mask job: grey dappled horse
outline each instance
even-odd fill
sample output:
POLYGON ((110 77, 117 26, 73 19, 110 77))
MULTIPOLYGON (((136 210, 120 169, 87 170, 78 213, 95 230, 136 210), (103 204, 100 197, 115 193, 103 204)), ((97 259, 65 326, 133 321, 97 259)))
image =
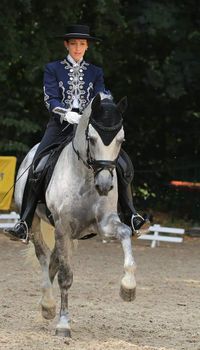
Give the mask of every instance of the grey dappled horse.
MULTIPOLYGON (((131 242, 132 231, 128 226, 121 222, 117 211, 118 193, 117 186, 116 163, 124 137, 124 132, 121 118, 125 108, 125 98, 116 105, 111 98, 105 95, 97 95, 93 101, 86 108, 78 125, 72 142, 65 146, 58 159, 46 192, 46 203, 53 216, 55 227, 55 245, 52 253, 48 248, 43 239, 40 229, 40 219, 47 220, 43 204, 38 205, 32 227, 32 239, 37 257, 41 266, 43 276, 41 308, 43 317, 47 319, 53 319, 56 314, 56 307, 52 291, 52 285, 57 272, 61 296, 61 305, 59 321, 56 327, 56 335, 70 336, 70 326, 68 310, 68 291, 72 283, 73 275, 70 262, 70 254, 73 241, 91 233, 97 233, 104 237, 117 239, 121 242, 124 254, 124 276, 121 281, 120 296, 128 302, 134 299, 136 286, 135 275, 136 265, 133 258, 131 242)), ((26 180, 26 176, 22 176, 16 185, 15 194, 15 199, 20 209, 24 187, 26 180)), ((27 155, 19 169, 18 178, 32 161, 36 148, 35 146, 27 155)))

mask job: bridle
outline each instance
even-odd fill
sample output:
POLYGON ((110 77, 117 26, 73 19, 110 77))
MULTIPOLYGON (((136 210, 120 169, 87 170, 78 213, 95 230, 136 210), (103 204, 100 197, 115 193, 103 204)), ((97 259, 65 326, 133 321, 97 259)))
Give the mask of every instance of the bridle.
MULTIPOLYGON (((81 156, 79 151, 75 148, 74 143, 74 137, 72 140, 72 145, 73 149, 77 156, 79 160, 81 160, 85 166, 89 169, 92 169, 94 173, 94 177, 95 177, 103 170, 108 170, 113 178, 113 172, 116 167, 118 158, 118 155, 115 160, 111 161, 112 160, 98 160, 94 159, 91 155, 90 147, 89 126, 91 123, 91 119, 90 117, 87 127, 85 131, 86 141, 87 141, 86 156, 86 160, 84 160, 81 156)), ((104 131, 107 132, 113 132, 121 129, 123 121, 122 117, 120 121, 118 124, 117 124, 111 127, 100 126, 95 120, 92 120, 92 123, 95 128, 95 124, 104 131)))

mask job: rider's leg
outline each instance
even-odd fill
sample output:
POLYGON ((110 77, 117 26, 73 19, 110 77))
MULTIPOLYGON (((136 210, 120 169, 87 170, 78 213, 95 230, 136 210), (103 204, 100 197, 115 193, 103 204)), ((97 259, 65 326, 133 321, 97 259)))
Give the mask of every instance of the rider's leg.
POLYGON ((40 193, 41 188, 43 183, 42 179, 44 178, 43 173, 45 169, 41 172, 36 169, 35 171, 31 171, 31 176, 29 173, 28 178, 25 187, 24 191, 22 204, 20 216, 20 221, 12 228, 7 229, 6 232, 9 236, 14 238, 19 239, 25 242, 28 240, 28 232, 32 224, 33 219, 36 207, 37 207, 38 200, 40 193))
POLYGON ((40 192, 43 176, 41 177, 40 163, 38 163, 38 159, 41 159, 42 152, 49 146, 56 142, 62 141, 67 135, 67 130, 63 132, 63 129, 66 127, 67 123, 60 124, 52 118, 49 123, 46 130, 44 135, 36 152, 33 160, 33 164, 36 163, 36 166, 31 173, 29 173, 25 187, 22 203, 20 216, 20 220, 13 228, 9 228, 6 230, 6 234, 13 238, 27 241, 28 237, 28 231, 31 226, 38 200, 38 196, 40 192))
POLYGON ((122 212, 124 221, 127 225, 131 225, 133 229, 134 232, 139 230, 143 225, 146 221, 142 216, 138 214, 133 204, 133 199, 131 187, 131 184, 133 177, 134 172, 132 163, 129 157, 125 151, 121 150, 117 166, 118 184, 119 202, 120 208, 122 212))

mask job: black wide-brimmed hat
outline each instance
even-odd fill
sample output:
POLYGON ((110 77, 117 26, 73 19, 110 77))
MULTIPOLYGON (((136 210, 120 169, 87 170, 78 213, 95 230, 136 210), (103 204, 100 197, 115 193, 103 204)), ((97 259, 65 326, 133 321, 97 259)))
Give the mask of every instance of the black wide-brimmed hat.
POLYGON ((90 31, 89 26, 85 25, 69 25, 66 30, 66 34, 60 35, 55 37, 58 38, 62 38, 63 40, 74 39, 86 39, 92 41, 101 41, 101 39, 99 38, 94 37, 90 35, 90 31))

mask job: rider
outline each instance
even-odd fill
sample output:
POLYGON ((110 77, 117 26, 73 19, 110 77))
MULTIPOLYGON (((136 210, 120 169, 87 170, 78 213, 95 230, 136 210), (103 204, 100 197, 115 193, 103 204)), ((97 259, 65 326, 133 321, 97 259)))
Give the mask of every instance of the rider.
MULTIPOLYGON (((28 229, 31 227, 34 214, 37 204, 40 187, 36 184, 41 180, 37 174, 41 174, 37 168, 37 160, 41 158, 40 156, 51 144, 63 142, 73 129, 73 124, 78 124, 82 112, 86 106, 97 93, 105 91, 103 72, 101 68, 89 63, 84 60, 84 56, 90 42, 100 41, 101 40, 90 35, 89 27, 85 25, 72 25, 67 28, 66 34, 58 37, 64 40, 64 45, 68 52, 67 57, 62 60, 55 61, 47 64, 44 73, 44 99, 46 106, 50 113, 50 119, 45 132, 34 157, 35 177, 34 179, 29 175, 25 188, 21 210, 20 221, 16 224, 14 228, 10 228, 6 231, 8 235, 26 242, 28 241, 28 229)), ((133 231, 137 231, 143 225, 145 221, 136 211, 133 206, 132 199, 132 194, 130 197, 130 183, 126 185, 123 181, 119 181, 121 190, 119 201, 122 207, 122 211, 126 212, 129 219, 129 225, 132 224, 133 231)))

